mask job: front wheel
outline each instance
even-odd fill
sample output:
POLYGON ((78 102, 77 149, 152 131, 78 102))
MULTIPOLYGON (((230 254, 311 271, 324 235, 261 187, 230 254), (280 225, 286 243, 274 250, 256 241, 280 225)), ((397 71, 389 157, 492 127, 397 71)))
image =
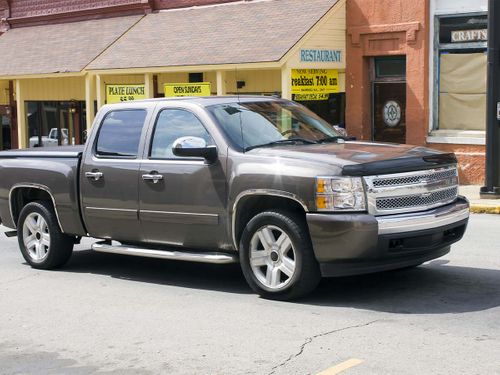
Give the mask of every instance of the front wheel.
POLYGON ((281 300, 288 300, 298 298, 307 294, 316 288, 321 278, 319 266, 314 256, 305 220, 296 213, 284 211, 266 211, 253 217, 245 228, 240 243, 240 260, 243 273, 248 283, 254 291, 265 298, 281 300))
POLYGON ((28 203, 21 211, 19 218, 17 227, 19 247, 24 258, 33 268, 42 269, 53 269, 64 265, 69 259, 72 253, 74 243, 73 238, 65 234, 60 230, 55 212, 49 203, 42 201, 28 203))

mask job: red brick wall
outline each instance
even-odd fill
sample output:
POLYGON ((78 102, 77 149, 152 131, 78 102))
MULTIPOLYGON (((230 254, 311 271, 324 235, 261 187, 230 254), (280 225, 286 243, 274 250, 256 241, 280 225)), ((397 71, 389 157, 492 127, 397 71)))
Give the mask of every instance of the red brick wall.
POLYGON ((485 146, 477 145, 438 144, 433 144, 428 144, 428 147, 447 152, 454 152, 456 155, 459 162, 459 167, 460 183, 466 185, 484 185, 485 165, 485 146))
POLYGON ((347 101, 346 116, 346 122, 349 132, 361 139, 367 140, 372 138, 371 101, 370 58, 376 56, 405 55, 407 62, 407 95, 406 122, 407 132, 406 137, 407 143, 425 146, 428 126, 428 35, 429 15, 428 0, 347 0, 347 26, 346 97, 347 101))

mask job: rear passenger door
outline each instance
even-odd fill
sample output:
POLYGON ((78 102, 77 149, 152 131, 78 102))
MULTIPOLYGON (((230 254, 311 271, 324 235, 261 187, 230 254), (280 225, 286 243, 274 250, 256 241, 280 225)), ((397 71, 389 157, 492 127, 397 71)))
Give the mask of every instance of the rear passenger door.
POLYGON ((226 157, 219 147, 219 157, 215 162, 209 163, 201 158, 175 156, 172 151, 173 143, 179 138, 188 136, 202 138, 209 145, 216 145, 213 138, 198 116, 189 109, 179 108, 164 108, 159 111, 151 134, 145 159, 142 164, 139 179, 140 207, 140 217, 143 234, 147 242, 208 249, 222 247, 226 240, 225 223, 226 191, 226 180, 224 168, 226 157), (159 176, 158 180, 146 179, 150 175, 159 176))
POLYGON ((91 236, 102 238, 108 238, 120 241, 136 241, 141 240, 140 226, 138 215, 138 176, 142 152, 144 147, 144 141, 151 110, 137 104, 129 104, 126 109, 112 109, 105 113, 101 120, 99 130, 88 141, 81 169, 80 181, 82 201, 82 210, 86 227, 91 236))

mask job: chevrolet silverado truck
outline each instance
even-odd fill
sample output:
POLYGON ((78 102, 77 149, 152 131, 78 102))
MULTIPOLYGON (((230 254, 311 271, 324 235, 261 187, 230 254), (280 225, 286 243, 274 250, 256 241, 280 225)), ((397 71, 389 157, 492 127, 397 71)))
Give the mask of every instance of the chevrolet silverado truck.
POLYGON ((458 192, 457 160, 454 155, 407 145, 361 142, 342 136, 329 124, 299 104, 275 97, 224 97, 156 99, 103 106, 98 113, 85 146, 68 146, 0 152, 0 218, 9 236, 17 236, 22 256, 34 268, 51 269, 63 266, 70 258, 74 245, 83 237, 97 238, 91 249, 101 252, 167 259, 221 264, 239 262, 247 282, 255 292, 266 298, 286 300, 300 297, 312 291, 321 278, 351 275, 413 267, 448 253, 451 245, 462 238, 468 222, 469 204, 458 192))

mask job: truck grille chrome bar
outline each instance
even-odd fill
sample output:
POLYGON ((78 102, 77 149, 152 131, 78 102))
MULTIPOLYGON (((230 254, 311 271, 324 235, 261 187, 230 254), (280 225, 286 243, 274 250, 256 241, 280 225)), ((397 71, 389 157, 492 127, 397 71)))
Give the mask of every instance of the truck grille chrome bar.
POLYGON ((420 211, 438 207, 451 203, 457 199, 458 195, 458 169, 454 166, 452 167, 440 168, 429 170, 387 175, 367 176, 364 178, 367 186, 367 198, 370 213, 376 215, 384 215, 420 211))

